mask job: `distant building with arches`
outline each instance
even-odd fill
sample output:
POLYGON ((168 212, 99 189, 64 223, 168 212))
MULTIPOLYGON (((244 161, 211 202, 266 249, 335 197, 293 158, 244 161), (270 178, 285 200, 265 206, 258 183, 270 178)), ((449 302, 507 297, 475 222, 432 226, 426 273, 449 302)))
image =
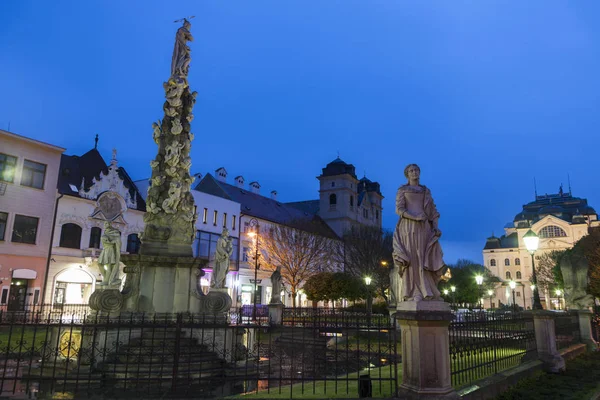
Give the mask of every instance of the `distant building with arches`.
MULTIPOLYGON (((497 237, 493 235, 487 239, 483 251, 484 265, 496 276, 502 280, 503 284, 497 287, 492 302, 497 307, 500 301, 504 304, 512 304, 512 292, 508 286, 509 281, 514 280, 517 284, 515 299, 517 305, 526 308, 531 308, 533 293, 531 288, 530 279, 532 274, 531 257, 524 244, 523 237, 530 229, 540 237, 539 248, 535 255, 536 259, 546 252, 571 248, 579 239, 588 234, 589 229, 600 226, 597 213, 594 208, 588 205, 587 199, 572 196, 571 191, 563 192, 562 186, 557 194, 536 195, 535 200, 524 205, 521 211, 514 217, 513 221, 504 227, 504 235, 497 237)), ((552 297, 553 293, 540 293, 540 297, 545 308, 555 309, 560 300, 552 297)))

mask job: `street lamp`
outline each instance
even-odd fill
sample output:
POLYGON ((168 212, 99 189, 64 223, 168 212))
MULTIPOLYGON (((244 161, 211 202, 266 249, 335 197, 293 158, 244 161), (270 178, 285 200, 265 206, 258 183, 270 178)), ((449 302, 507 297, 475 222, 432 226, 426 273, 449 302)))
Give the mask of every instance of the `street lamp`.
POLYGON ((255 248, 255 263, 254 284, 254 288, 252 298, 253 305, 252 318, 255 323, 256 321, 257 308, 256 306, 257 284, 257 273, 260 266, 259 261, 259 224, 257 218, 252 218, 249 222, 249 228, 255 228, 247 234, 254 240, 255 248))
MULTIPOLYGON (((475 278, 479 291, 478 289, 479 296, 477 297, 482 298, 481 292, 482 288, 483 281, 484 279, 482 275, 476 275, 475 278)), ((481 301, 480 305, 480 309, 483 308, 483 305, 481 301)))
POLYGON ((449 293, 449 290, 448 289, 444 289, 443 292, 446 297, 449 293))
POLYGON ((489 289, 488 292, 488 294, 490 302, 490 309, 494 308, 492 306, 492 297, 494 292, 492 291, 494 290, 489 289))
POLYGON ((450 288, 452 293, 452 304, 454 308, 455 305, 455 298, 456 286, 452 285, 450 288))
POLYGON ((555 292, 558 297, 558 309, 560 310, 562 309, 561 300, 561 296, 562 292, 561 289, 556 289, 555 292))
POLYGON ((368 321, 370 324, 371 306, 371 296, 370 287, 369 287, 372 281, 371 277, 367 276, 364 279, 367 286, 367 315, 369 319, 368 321))
POLYGON ((532 309, 537 310, 542 310, 543 308, 541 304, 539 293, 539 289, 537 283, 537 278, 535 268, 534 252, 537 251, 539 244, 539 238, 531 229, 523 236, 523 240, 528 251, 531 255, 532 265, 533 295, 534 299, 532 309))
POLYGON ((516 282, 510 280, 509 285, 512 290, 513 309, 514 312, 516 312, 516 308, 515 295, 516 282))

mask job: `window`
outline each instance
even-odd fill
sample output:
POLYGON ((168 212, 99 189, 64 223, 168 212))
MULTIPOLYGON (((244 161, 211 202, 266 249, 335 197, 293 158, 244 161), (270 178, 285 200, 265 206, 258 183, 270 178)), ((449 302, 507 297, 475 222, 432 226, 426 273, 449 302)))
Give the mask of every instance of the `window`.
POLYGON ((127 238, 127 246, 126 251, 131 254, 136 254, 139 252, 140 246, 140 241, 138 235, 138 234, 133 233, 135 234, 129 234, 127 238))
POLYGON ((101 228, 97 227, 92 227, 91 230, 90 238, 89 243, 89 248, 93 248, 98 249, 100 248, 101 234, 101 228))
POLYGON ((33 304, 37 305, 39 302, 40 293, 40 289, 35 289, 34 291, 34 295, 33 304))
POLYGON ((539 235, 540 239, 541 238, 566 237, 567 236, 564 230, 557 226, 552 225, 544 227, 540 230, 539 235))
POLYGON ((510 266, 510 259, 507 258, 504 260, 505 266, 510 266))
POLYGON ((5 239, 5 234, 8 216, 8 214, 4 212, 0 212, 0 241, 6 240, 5 239))
POLYGON ((491 259, 490 262, 490 266, 495 267, 496 265, 496 261, 495 259, 491 259))
POLYGON ((243 247, 242 261, 247 262, 248 262, 248 256, 249 248, 245 247, 243 247))
POLYGON ((516 258, 515 261, 515 265, 519 266, 521 265, 520 258, 516 258))
POLYGON ((227 213, 223 213, 223 228, 226 228, 227 217, 227 213))
POLYGON ((516 292, 516 297, 521 297, 521 292, 516 292))
POLYGON ((375 214, 376 220, 379 220, 379 210, 375 210, 375 214))
POLYGON ((11 184, 14 180, 14 178, 16 167, 16 163, 17 159, 16 157, 0 153, 0 181, 11 182, 11 184))
POLYGON ((232 230, 235 230, 236 228, 236 217, 234 214, 232 217, 232 230))
POLYGON ((350 199, 350 208, 353 208, 354 204, 354 198, 351 194, 350 199))
POLYGON ((368 218, 368 211, 367 209, 363 209, 363 216, 364 218, 368 218))
POLYGON ((337 203, 337 198, 336 194, 331 194, 329 197, 329 202, 330 206, 335 206, 337 203))
POLYGON ((522 279, 522 275, 520 271, 517 271, 516 274, 516 279, 522 279))
POLYGON ((335 182, 331 182, 331 187, 335 187, 335 182))
POLYGON ((21 185, 41 189, 43 189, 44 185, 45 175, 46 169, 46 165, 28 160, 25 160, 23 166, 22 174, 21 179, 21 185))
POLYGON ((506 271, 506 279, 508 280, 512 279, 511 276, 511 275, 510 271, 506 271))
POLYGON ((7 288, 3 288, 0 302, 2 304, 6 304, 7 302, 8 295, 9 289, 7 288))
POLYGON ((39 218, 20 215, 15 215, 15 220, 13 226, 12 238, 11 241, 16 243, 20 243, 35 244, 37 233, 38 222, 39 218))
POLYGON ((217 226, 218 212, 217 210, 214 210, 213 215, 213 225, 216 226, 217 226))
MULTIPOLYGON (((200 231, 196 231, 196 242, 193 248, 195 257, 201 257, 210 259, 214 258, 214 254, 216 249, 216 244, 220 236, 221 235, 200 231)), ((230 259, 231 263, 230 267, 236 270, 238 266, 239 250, 239 239, 232 237, 232 243, 233 251, 230 259)))
POLYGON ((206 224, 207 222, 208 209, 206 208, 204 208, 203 211, 203 223, 206 224))
POLYGON ((68 223, 61 226, 61 233, 59 247, 78 249, 80 248, 82 229, 81 227, 72 223, 68 223))

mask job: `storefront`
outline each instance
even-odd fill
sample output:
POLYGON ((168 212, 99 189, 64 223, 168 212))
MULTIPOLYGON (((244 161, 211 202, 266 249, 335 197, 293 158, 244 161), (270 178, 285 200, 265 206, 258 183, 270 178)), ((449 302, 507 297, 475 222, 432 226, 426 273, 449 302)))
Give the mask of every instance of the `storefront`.
POLYGON ((89 299, 95 288, 95 277, 83 269, 77 268, 70 268, 60 272, 56 276, 54 284, 53 300, 53 304, 57 305, 74 304, 87 304, 89 299))

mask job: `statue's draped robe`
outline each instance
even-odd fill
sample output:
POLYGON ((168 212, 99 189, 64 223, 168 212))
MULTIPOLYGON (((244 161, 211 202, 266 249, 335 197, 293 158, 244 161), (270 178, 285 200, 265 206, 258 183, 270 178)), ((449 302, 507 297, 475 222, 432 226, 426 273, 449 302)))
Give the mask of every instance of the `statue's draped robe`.
POLYGON ((229 269, 230 259, 233 249, 231 241, 221 236, 217 242, 215 254, 215 266, 213 270, 213 287, 217 288, 221 288, 225 287, 225 281, 228 270, 229 269))
POLYGON ((405 185, 398 189, 396 200, 396 211, 400 217, 394 233, 393 248, 393 256, 395 264, 399 267, 399 272, 401 276, 401 287, 400 300, 417 301, 423 299, 440 299, 440 294, 437 285, 445 271, 441 246, 433 228, 433 221, 438 219, 439 215, 432 198, 430 190, 424 186, 417 187, 405 185), (418 221, 401 217, 405 211, 414 214, 420 211, 426 215, 426 220, 418 221))
POLYGON ((98 259, 98 263, 100 266, 105 282, 102 283, 105 285, 110 285, 117 280, 119 271, 121 244, 121 238, 120 233, 117 229, 110 227, 105 230, 101 238, 103 249, 98 259), (104 270, 104 266, 108 266, 108 270, 104 270))
POLYGON ((270 278, 272 285, 272 296, 271 303, 280 303, 281 301, 281 281, 282 277, 281 274, 277 268, 272 274, 270 278))

